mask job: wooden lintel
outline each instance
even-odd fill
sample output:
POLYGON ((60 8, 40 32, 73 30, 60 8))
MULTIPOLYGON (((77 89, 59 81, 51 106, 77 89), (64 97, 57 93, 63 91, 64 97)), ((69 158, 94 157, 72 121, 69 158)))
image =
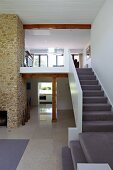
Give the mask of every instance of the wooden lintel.
POLYGON ((56 78, 68 77, 68 73, 31 73, 33 74, 29 73, 25 73, 27 74, 22 74, 22 77, 25 78, 39 78, 43 77, 56 78))
POLYGON ((91 29, 91 24, 24 24, 23 27, 25 29, 37 29, 35 28, 40 29, 91 29))

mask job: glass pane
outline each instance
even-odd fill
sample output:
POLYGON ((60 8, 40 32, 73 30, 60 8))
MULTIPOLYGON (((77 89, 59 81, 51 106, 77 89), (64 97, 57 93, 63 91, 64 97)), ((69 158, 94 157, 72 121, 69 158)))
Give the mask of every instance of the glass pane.
POLYGON ((39 67, 39 55, 34 55, 33 67, 39 67))
POLYGON ((48 54, 48 67, 52 67, 56 66, 56 55, 52 54, 48 54))
POLYGON ((41 55, 40 58, 40 67, 47 67, 47 55, 41 55))
POLYGON ((60 66, 64 66, 64 56, 62 55, 58 55, 57 58, 57 65, 60 66))

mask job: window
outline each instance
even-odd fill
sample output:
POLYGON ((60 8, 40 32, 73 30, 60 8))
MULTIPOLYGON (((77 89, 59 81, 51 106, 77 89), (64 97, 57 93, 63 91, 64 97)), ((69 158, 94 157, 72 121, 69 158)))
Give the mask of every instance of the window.
POLYGON ((39 55, 34 55, 33 67, 39 67, 39 55))
POLYGON ((48 54, 48 67, 52 67, 56 66, 56 55, 54 54, 48 54))
POLYGON ((33 63, 33 67, 53 67, 62 66, 63 68, 64 64, 64 55, 63 54, 49 53, 47 54, 34 54, 33 63))
POLYGON ((57 66, 64 66, 64 56, 62 55, 57 55, 57 66))
POLYGON ((47 67, 48 65, 47 59, 47 55, 40 55, 40 67, 47 67))

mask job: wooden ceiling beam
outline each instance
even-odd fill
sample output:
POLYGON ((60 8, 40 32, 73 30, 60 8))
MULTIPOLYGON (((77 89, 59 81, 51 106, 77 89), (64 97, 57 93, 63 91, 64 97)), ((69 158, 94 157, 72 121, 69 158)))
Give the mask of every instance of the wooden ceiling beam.
POLYGON ((22 77, 25 78, 46 78, 44 77, 48 78, 46 77, 51 78, 57 78, 68 77, 68 73, 33 73, 35 74, 31 73, 25 73, 27 74, 22 74, 22 77))
POLYGON ((24 24, 23 27, 25 29, 91 29, 91 24, 24 24))

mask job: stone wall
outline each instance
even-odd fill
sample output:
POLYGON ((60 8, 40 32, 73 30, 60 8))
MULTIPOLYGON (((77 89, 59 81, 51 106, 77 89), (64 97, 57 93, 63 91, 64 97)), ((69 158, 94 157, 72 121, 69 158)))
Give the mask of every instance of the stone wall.
POLYGON ((10 14, 1 14, 0 17, 0 109, 5 110, 7 111, 8 115, 8 127, 11 128, 19 126, 22 120, 22 115, 26 105, 26 92, 25 83, 22 77, 19 72, 20 67, 23 59, 24 51, 24 36, 23 25, 18 16, 10 14))

